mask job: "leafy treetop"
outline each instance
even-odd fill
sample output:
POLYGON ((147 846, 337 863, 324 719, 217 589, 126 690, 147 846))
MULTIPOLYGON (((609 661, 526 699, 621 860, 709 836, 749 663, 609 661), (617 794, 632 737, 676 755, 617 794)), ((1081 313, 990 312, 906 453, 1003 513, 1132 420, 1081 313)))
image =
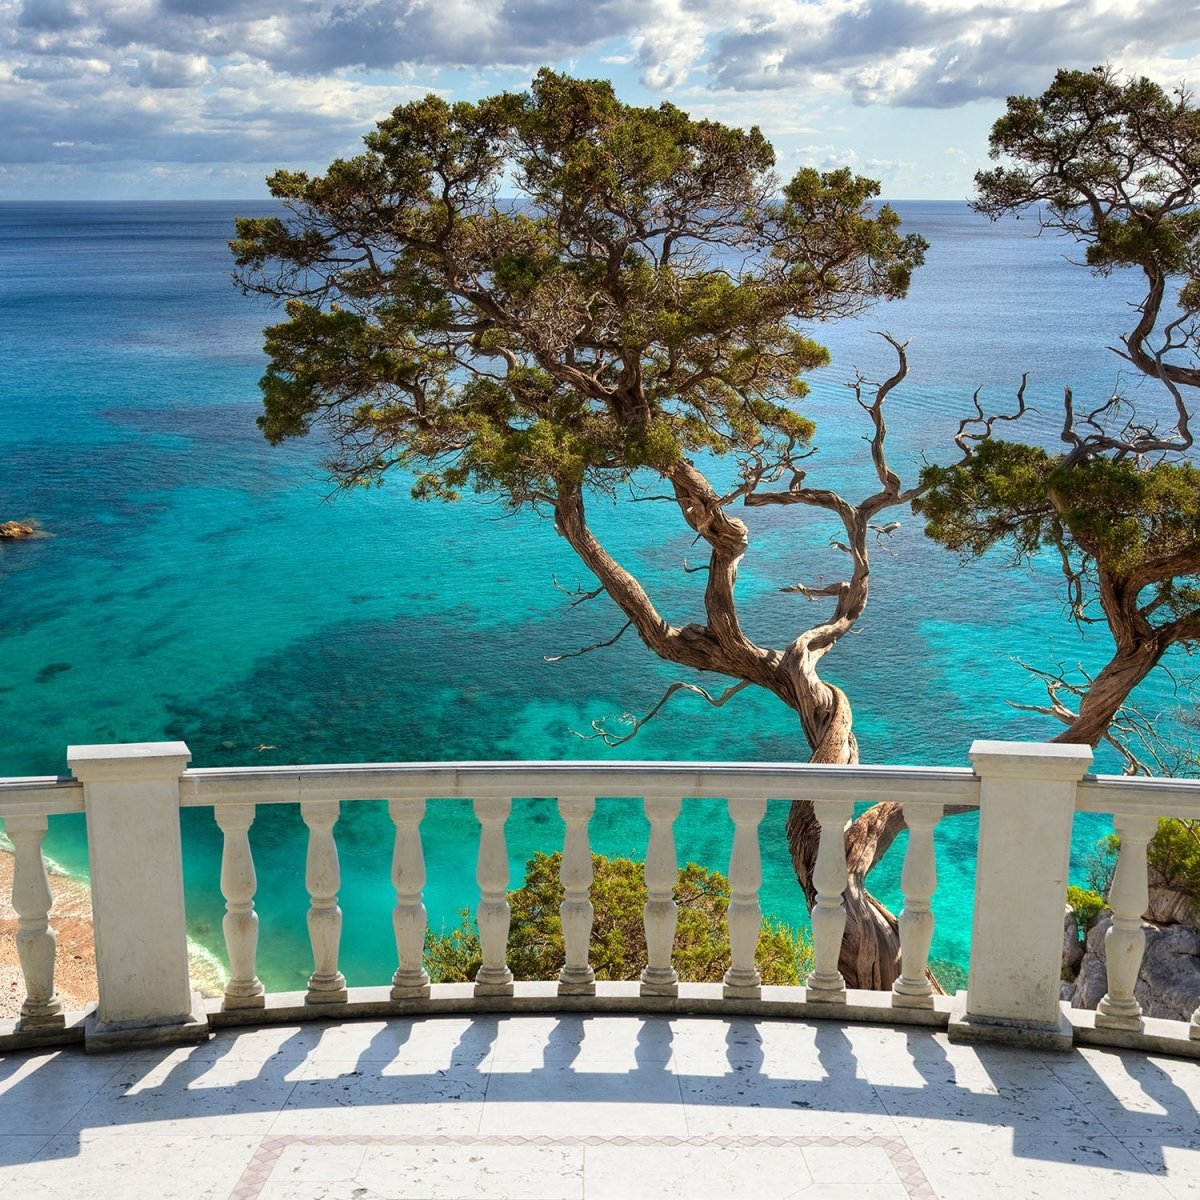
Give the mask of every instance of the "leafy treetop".
POLYGON ((899 233, 896 213, 870 207, 879 185, 847 171, 801 170, 779 193, 772 149, 757 128, 745 131, 690 117, 672 105, 640 109, 620 102, 607 82, 577 80, 543 69, 529 91, 452 104, 434 96, 396 108, 367 138, 363 155, 333 163, 322 178, 281 170, 268 181, 290 216, 239 219, 233 247, 241 286, 284 302, 287 320, 266 330, 263 431, 273 443, 323 425, 336 448, 329 466, 343 485, 375 482, 393 466, 417 471, 416 495, 452 497, 467 483, 516 503, 553 501, 558 488, 614 484, 641 466, 663 471, 695 451, 785 451, 811 437, 812 424, 795 411, 805 372, 828 359, 797 324, 857 312, 872 299, 903 294, 925 243, 899 233), (497 199, 515 185, 519 202, 497 199))
MULTIPOLYGON (((921 480, 930 490, 913 503, 933 538, 971 558, 1003 543, 1019 561, 1049 547, 1061 562, 1075 620, 1105 620, 1116 644, 1110 662, 1082 685, 1039 670, 1050 694, 1049 712, 1068 726, 1056 740, 1094 744, 1108 737, 1130 693, 1171 647, 1200 645, 1200 472, 1193 461, 1190 389, 1200 387, 1195 358, 1200 339, 1200 114, 1185 88, 1170 95, 1146 78, 1123 79, 1111 68, 1059 72, 1043 96, 1012 96, 989 141, 993 157, 1007 156, 1011 163, 977 175, 977 209, 993 218, 1034 208, 1043 226, 1068 234, 1085 246, 1087 265, 1103 275, 1118 267, 1138 269, 1146 284, 1134 324, 1116 352, 1144 376, 1163 385, 1169 416, 1155 418, 1151 398, 1142 398, 1140 413, 1120 395, 1107 396, 1085 409, 1064 389, 1063 452, 993 438, 994 421, 980 414, 961 423, 958 438, 965 460, 951 468, 927 467, 921 480), (1172 282, 1179 290, 1170 305, 1165 301, 1172 282), (1079 699, 1077 712, 1064 700, 1068 695, 1079 699)), ((1124 745, 1118 744, 1132 770, 1143 766, 1124 745)))

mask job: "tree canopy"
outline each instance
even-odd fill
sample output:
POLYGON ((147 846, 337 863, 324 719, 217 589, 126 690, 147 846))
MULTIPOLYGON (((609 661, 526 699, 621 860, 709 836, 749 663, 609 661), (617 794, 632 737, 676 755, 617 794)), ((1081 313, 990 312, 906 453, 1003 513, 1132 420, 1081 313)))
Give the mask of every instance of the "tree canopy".
POLYGON ((766 452, 806 441, 813 426, 794 409, 806 372, 828 356, 796 323, 855 313, 873 299, 903 294, 924 243, 901 235, 892 209, 867 210, 878 184, 848 172, 800 171, 775 197, 774 153, 762 134, 691 119, 671 104, 639 109, 620 103, 608 83, 579 81, 543 69, 529 91, 450 105, 435 95, 398 108, 365 138, 366 153, 331 165, 324 177, 281 171, 269 179, 271 194, 286 201, 294 218, 240 218, 232 247, 243 286, 285 301, 288 320, 267 330, 262 430, 273 443, 322 425, 338 448, 331 465, 342 483, 372 482, 396 465, 415 469, 419 496, 451 496, 467 484, 520 504, 557 501, 561 492, 586 484, 609 487, 642 466, 665 472, 696 451, 766 452))
POLYGON ((1115 352, 1161 389, 1161 397, 1108 395, 1083 404, 1066 388, 1060 450, 1000 439, 982 414, 960 424, 958 439, 967 456, 954 468, 927 467, 921 479, 931 489, 913 503, 931 536, 969 559, 1004 544, 1019 562, 1046 549, 1056 555, 1064 573, 1069 608, 1074 620, 1107 622, 1116 646, 1100 673, 1072 681, 1062 672, 1038 671, 1050 692, 1046 711, 1068 726, 1055 740, 1095 744, 1107 737, 1123 751, 1131 770, 1141 765, 1129 743, 1112 730, 1129 695, 1172 647, 1200 643, 1200 474, 1192 452, 1191 407, 1200 376, 1195 364, 1200 325, 1200 114, 1186 89, 1171 95, 1145 78, 1124 79, 1108 67, 1089 71, 1060 71, 1042 97, 1013 96, 991 133, 991 154, 1012 162, 976 176, 978 210, 994 218, 1032 212, 1045 229, 1068 235, 1085 247, 1087 266, 1104 275, 1121 266, 1138 270, 1145 286, 1134 323, 1115 352))
MULTIPOLYGON (((451 499, 467 488, 546 513, 599 584, 576 599, 606 594, 622 612, 627 629, 663 660, 734 681, 718 695, 690 679, 673 684, 719 706, 748 685, 763 686, 796 712, 813 759, 832 762, 857 760, 848 697, 819 675, 819 663, 866 609, 870 576, 869 550, 879 513, 911 497, 887 462, 884 399, 906 372, 904 346, 893 340, 898 370, 870 394, 860 378, 853 393, 866 417, 877 490, 855 504, 806 480, 813 424, 798 409, 808 371, 829 361, 809 327, 903 294, 927 247, 887 205, 874 206, 879 184, 845 169, 777 178, 772 149, 761 133, 691 118, 670 103, 644 109, 619 102, 609 82, 577 80, 543 69, 528 91, 450 105, 436 96, 399 107, 365 138, 365 152, 316 176, 282 171, 267 182, 289 215, 240 219, 232 246, 242 287, 285 304, 286 320, 267 329, 262 430, 273 443, 318 429, 328 440, 332 476, 344 486, 374 484, 398 467, 412 473, 417 497, 451 499), (729 510, 740 503, 804 505, 831 514, 843 527, 848 570, 832 585, 791 584, 784 590, 827 602, 832 612, 781 646, 761 646, 741 626, 734 592, 750 529, 729 510), (703 582, 683 613, 664 614, 645 580, 617 560, 588 521, 595 496, 615 497, 639 474, 650 480, 706 549, 707 562, 683 568, 703 582), (718 487, 710 464, 723 455, 736 463, 718 487)), ((852 986, 890 985, 898 959, 895 919, 867 895, 861 882, 903 824, 894 804, 854 829, 843 970, 852 986)), ((818 829, 809 804, 797 802, 788 830, 796 871, 810 899, 818 829)))

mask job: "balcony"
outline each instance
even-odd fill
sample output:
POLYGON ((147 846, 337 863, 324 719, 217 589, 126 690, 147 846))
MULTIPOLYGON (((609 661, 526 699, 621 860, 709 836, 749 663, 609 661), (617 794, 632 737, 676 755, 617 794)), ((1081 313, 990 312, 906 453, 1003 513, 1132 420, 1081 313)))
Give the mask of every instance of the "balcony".
POLYGON ((17 853, 14 886, 26 996, 20 1021, 0 1025, 0 1180, 24 1196, 202 1196, 289 1200, 304 1196, 793 1196, 874 1198, 1005 1194, 1189 1195, 1200 1170, 1200 1023, 1145 1018, 1134 995, 1147 890, 1145 846, 1160 816, 1200 817, 1200 783, 1087 776, 1091 753, 1078 747, 980 742, 972 748, 973 769, 683 764, 410 764, 194 770, 182 743, 70 748, 71 777, 0 781, 0 814, 17 853), (910 828, 903 874, 902 973, 891 994, 847 990, 837 970, 846 880, 842 832, 858 801, 898 801, 910 828), (763 857, 757 833, 768 798, 812 799, 822 828, 812 919, 815 967, 802 988, 763 986, 754 965, 763 857), (597 983, 589 965, 590 822, 599 796, 642 805, 650 825, 646 857, 648 961, 639 982, 597 983), (729 871, 731 965, 723 984, 681 984, 670 963, 675 924, 673 825, 684 803, 723 800, 735 827, 729 871), (504 828, 514 806, 527 796, 556 797, 563 824, 563 914, 567 961, 557 981, 514 981, 506 965, 508 860, 504 828), (431 986, 423 970, 425 864, 419 825, 428 805, 466 796, 478 820, 479 929, 484 963, 474 984, 431 986), (266 993, 256 974, 258 896, 248 833, 261 804, 298 804, 309 834, 305 863, 313 969, 305 992, 266 993), (396 959, 374 986, 348 988, 337 963, 341 928, 336 827, 342 804, 384 798, 396 832, 390 862, 396 959), (1058 999, 1070 823, 1076 811, 1111 813, 1123 843, 1112 890, 1108 991, 1096 1012, 1068 1010, 1058 999), (55 995, 50 890, 40 847, 50 818, 74 811, 87 815, 100 1000, 90 1013, 63 1013, 55 995), (969 984, 957 997, 934 996, 925 973, 937 901, 933 830, 948 808, 979 807, 980 827, 969 984), (224 840, 221 876, 230 977, 223 997, 202 1001, 188 984, 179 807, 210 808, 224 840))

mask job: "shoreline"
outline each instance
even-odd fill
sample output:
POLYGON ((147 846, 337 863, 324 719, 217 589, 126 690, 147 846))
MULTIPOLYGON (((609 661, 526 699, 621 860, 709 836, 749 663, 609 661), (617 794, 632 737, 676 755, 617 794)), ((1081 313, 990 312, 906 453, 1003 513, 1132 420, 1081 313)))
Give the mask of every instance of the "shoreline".
MULTIPOLYGON (((55 984, 65 1011, 80 1011, 91 1007, 98 999, 90 888, 87 883, 47 864, 53 903, 49 922, 56 935, 55 984)), ((11 904, 14 858, 12 850, 0 840, 0 1020, 17 1019, 25 995, 24 982, 16 947, 17 915, 11 904)), ((223 992, 224 980, 220 966, 208 951, 189 943, 189 958, 192 986, 207 997, 218 996, 223 992)))

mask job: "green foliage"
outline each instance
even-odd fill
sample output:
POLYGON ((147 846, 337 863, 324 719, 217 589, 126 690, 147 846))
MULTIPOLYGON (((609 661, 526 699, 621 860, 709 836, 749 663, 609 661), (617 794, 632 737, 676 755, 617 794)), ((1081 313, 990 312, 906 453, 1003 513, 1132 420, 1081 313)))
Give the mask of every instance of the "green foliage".
POLYGON ((1083 935, 1094 923, 1100 914, 1107 906, 1104 896, 1093 890, 1072 885, 1067 888, 1067 905, 1074 913, 1080 931, 1083 935))
POLYGON ((1044 204, 1048 221, 1087 242, 1087 263, 1102 274, 1116 267, 1135 266, 1160 276, 1182 276, 1183 305, 1193 310, 1197 292, 1197 252, 1200 233, 1197 187, 1200 176, 1200 116, 1186 90, 1169 94, 1145 77, 1123 79, 1110 68, 1059 71, 1042 97, 1010 96, 1005 115, 995 123, 990 140, 991 156, 1011 158, 1013 164, 977 174, 978 208, 992 216, 1044 204))
POLYGON ((989 439, 964 463, 949 468, 927 466, 920 477, 929 490, 913 504, 914 511, 926 518, 926 534, 966 558, 976 557, 1003 542, 1020 561, 1049 546, 1066 554, 1081 554, 1112 578, 1156 587, 1157 609, 1184 614, 1200 603, 1200 592, 1191 576, 1173 573, 1175 566, 1195 556, 1200 545, 1200 471, 1189 462, 1141 462, 1097 456, 1080 461, 1033 446, 989 439), (1159 565, 1165 563, 1173 566, 1165 575, 1159 565))
POLYGON ((969 973, 966 967, 954 962, 938 959, 930 959, 929 964, 929 969, 946 995, 952 996, 967 987, 969 973))
POLYGON ((926 246, 919 237, 901 235, 895 211, 871 208, 879 185, 848 171, 801 171, 776 199, 773 151, 761 133, 691 118, 670 103, 647 109, 621 103, 607 82, 577 80, 543 69, 529 91, 452 104, 432 95, 397 108, 366 139, 362 155, 333 163, 322 177, 281 170, 268 180, 272 195, 288 203, 288 218, 239 218, 231 246, 243 288, 285 302, 286 320, 267 329, 262 430, 272 443, 322 428, 335 448, 329 467, 343 485, 374 483, 395 466, 415 470, 417 496, 454 498, 465 485, 501 496, 514 505, 553 499, 558 489, 588 483, 609 487, 640 468, 663 472, 688 454, 781 451, 812 437, 812 424, 796 412, 805 374, 829 357, 797 324, 855 313, 873 300, 903 295, 926 246), (523 198, 517 206, 497 198, 514 181, 523 198))
POLYGON ((1110 889, 1115 872, 1120 845, 1120 838, 1114 833, 1098 840, 1094 850, 1087 861, 1086 874, 1089 890, 1106 897, 1110 889))
MULTIPOLYGON (((590 960, 598 980, 636 979, 647 959, 642 913, 647 896, 641 862, 593 855, 594 880, 590 896, 595 911, 590 960)), ((516 979, 554 979, 566 960, 559 908, 564 897, 559 875, 562 855, 537 853, 526 865, 525 884, 507 894, 511 910, 508 963, 516 979)), ((675 895, 678 917, 673 963, 682 980, 720 982, 731 961, 725 917, 730 900, 729 881, 721 874, 690 863, 679 871, 675 895)), ((775 921, 764 919, 755 958, 766 984, 798 984, 812 968, 811 945, 804 936, 775 921)), ((427 934, 425 953, 426 968, 435 982, 460 982, 473 979, 482 959, 478 934, 469 911, 464 910, 461 924, 448 934, 427 934)))
POLYGON ((1158 827, 1147 848, 1148 860, 1152 876, 1156 883, 1190 897, 1196 908, 1200 912, 1200 821, 1191 821, 1174 818, 1164 818, 1159 821, 1158 827))
MULTIPOLYGON (((1200 911, 1200 821, 1162 817, 1147 847, 1147 859, 1152 886, 1165 888, 1189 897, 1200 911)), ((1121 847, 1121 838, 1114 832, 1099 840, 1088 868, 1089 883, 1095 891, 1083 894, 1090 895, 1099 892, 1106 895, 1110 887, 1121 847)))

